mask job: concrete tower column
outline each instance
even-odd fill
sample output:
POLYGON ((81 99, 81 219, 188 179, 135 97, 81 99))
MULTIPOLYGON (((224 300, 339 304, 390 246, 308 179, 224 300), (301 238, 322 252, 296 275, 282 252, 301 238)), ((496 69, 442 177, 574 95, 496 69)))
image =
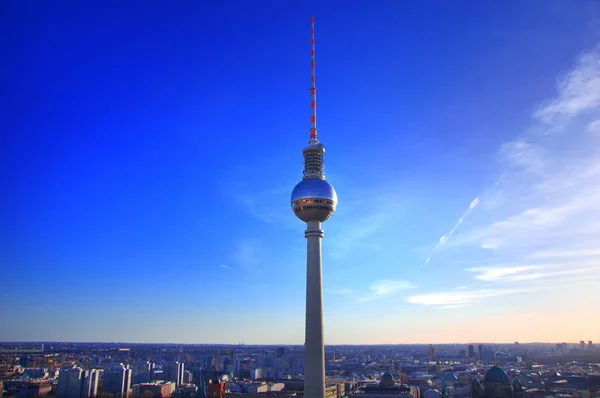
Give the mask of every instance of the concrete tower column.
POLYGON ((323 325, 322 280, 322 261, 321 240, 324 236, 320 221, 308 221, 305 236, 307 240, 307 264, 305 342, 304 385, 304 398, 325 398, 325 363, 324 348, 323 325))

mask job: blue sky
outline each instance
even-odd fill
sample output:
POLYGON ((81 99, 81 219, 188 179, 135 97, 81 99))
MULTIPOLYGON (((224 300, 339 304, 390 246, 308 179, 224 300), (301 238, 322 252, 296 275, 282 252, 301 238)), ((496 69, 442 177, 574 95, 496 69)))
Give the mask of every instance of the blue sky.
POLYGON ((600 9, 595 2, 539 1, 521 2, 276 2, 57 2, 10 1, 1 3, 2 86, 0 167, 4 190, 0 196, 1 340, 127 341, 134 342, 303 343, 305 250, 304 227, 289 208, 289 194, 301 177, 302 155, 310 124, 310 15, 316 15, 318 134, 327 149, 325 170, 341 201, 335 216, 324 224, 324 285, 326 344, 498 341, 571 341, 600 339, 598 320, 588 317, 598 299, 600 226, 600 9))

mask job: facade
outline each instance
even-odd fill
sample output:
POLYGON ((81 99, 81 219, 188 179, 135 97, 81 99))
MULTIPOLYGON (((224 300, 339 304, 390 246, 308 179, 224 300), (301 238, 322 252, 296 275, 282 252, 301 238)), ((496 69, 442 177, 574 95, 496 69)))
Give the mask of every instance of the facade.
POLYGON ((132 385, 136 384, 147 383, 151 382, 154 368, 154 364, 144 360, 141 360, 134 363, 132 369, 132 385))
POLYGON ((168 362, 163 365, 163 379, 167 381, 171 381, 175 383, 176 386, 183 384, 184 368, 184 362, 168 362))
POLYGON ((185 384, 180 386, 177 390, 172 393, 171 396, 173 398, 196 398, 198 394, 198 387, 193 384, 185 384))
POLYGON ((133 385, 132 392, 135 397, 160 398, 166 397, 170 397, 175 390, 175 383, 168 381, 156 381, 158 382, 144 383, 133 385))
POLYGON ((78 367, 72 366, 68 366, 60 369, 56 389, 56 394, 57 398, 85 398, 94 397, 97 395, 97 391, 99 375, 99 371, 94 369, 90 370, 84 370, 78 367))
POLYGON ((114 394, 116 398, 120 397, 123 398, 127 397, 129 392, 131 389, 131 368, 122 364, 114 365, 104 370, 103 379, 102 392, 114 394))
POLYGON ((384 398, 388 397, 411 398, 420 398, 420 389, 415 386, 410 386, 405 384, 397 383, 391 374, 386 372, 382 376, 380 382, 377 384, 369 384, 358 389, 348 396, 351 398, 384 398))
POLYGON ((52 387, 50 383, 46 381, 33 381, 11 380, 4 380, 1 384, 3 384, 4 391, 11 397, 18 398, 32 398, 38 396, 45 396, 51 393, 52 387))
POLYGON ((323 326, 322 282, 322 265, 321 242, 324 234, 320 224, 332 216, 335 211, 338 201, 336 192, 326 180, 323 171, 323 160, 325 149, 317 138, 316 117, 315 55, 314 25, 314 17, 311 21, 312 48, 311 55, 312 84, 310 88, 312 109, 309 145, 303 149, 304 163, 303 180, 294 187, 291 197, 291 206, 296 216, 307 224, 305 235, 307 242, 306 314, 305 323, 305 361, 304 376, 305 384, 304 395, 310 398, 323 398, 325 394, 325 364, 323 326))
POLYGON ((98 389, 98 384, 100 376, 100 371, 96 369, 92 369, 88 371, 87 370, 85 375, 83 385, 82 398, 90 398, 96 397, 98 389))
POLYGON ((472 393, 471 394, 472 398, 521 398, 524 391, 519 380, 515 380, 511 383, 510 379, 504 370, 495 365, 489 369, 481 383, 476 379, 473 380, 471 389, 472 393))
POLYGON ((30 378, 43 378, 48 377, 49 373, 47 368, 25 368, 23 372, 23 373, 27 374, 30 378))

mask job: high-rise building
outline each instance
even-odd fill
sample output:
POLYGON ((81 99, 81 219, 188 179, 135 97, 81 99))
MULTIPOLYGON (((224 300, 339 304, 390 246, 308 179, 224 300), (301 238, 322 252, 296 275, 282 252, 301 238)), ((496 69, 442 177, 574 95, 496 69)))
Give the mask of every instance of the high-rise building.
POLYGON ((83 386, 82 398, 91 398, 96 397, 98 388, 98 383, 100 375, 100 371, 96 369, 92 369, 88 371, 85 371, 85 375, 84 379, 83 386))
POLYGON ((129 367, 122 364, 118 364, 105 369, 103 376, 102 392, 114 394, 118 398, 126 398, 131 388, 131 370, 129 367))
POLYGON ((338 200, 335 190, 325 179, 323 167, 324 146, 318 141, 316 123, 315 51, 314 28, 314 16, 311 20, 311 68, 312 72, 311 81, 311 110, 312 108, 310 135, 308 146, 303 149, 304 163, 303 180, 294 187, 291 197, 292 208, 297 217, 308 224, 305 233, 307 241, 306 315, 305 322, 305 345, 304 396, 310 398, 323 398, 325 393, 325 363, 323 329, 322 278, 322 264, 321 241, 324 235, 320 224, 332 216, 336 208, 338 200))
POLYGON ((277 357, 279 357, 280 358, 284 356, 286 352, 286 348, 284 347, 278 347, 276 351, 277 357))
POLYGON ((152 379, 152 375, 154 367, 154 364, 145 360, 139 360, 133 364, 132 371, 132 385, 134 384, 149 383, 152 379))
POLYGON ((84 398, 95 397, 97 393, 98 380, 99 376, 99 371, 94 369, 90 370, 84 370, 75 366, 64 366, 59 371, 58 383, 56 389, 56 394, 57 398, 84 398))
POLYGON ((184 362, 171 361, 173 362, 168 362, 163 365, 163 379, 167 381, 173 381, 177 387, 183 383, 184 367, 184 362))
POLYGON ((479 344, 478 348, 479 360, 481 360, 482 362, 484 353, 484 348, 483 344, 479 344))
POLYGON ((227 357, 224 362, 224 371, 228 373, 231 373, 235 378, 239 378, 240 370, 241 360, 239 357, 235 356, 236 357, 227 357))
POLYGON ((580 351, 583 351, 581 352, 585 351, 585 341, 581 340, 583 341, 580 341, 580 351))
POLYGON ((73 366, 65 366, 59 369, 58 383, 56 389, 57 398, 80 398, 81 396, 83 379, 83 369, 73 366))
POLYGON ((428 355, 430 358, 434 358, 435 356, 435 348, 431 343, 428 348, 428 355))
POLYGON ((468 354, 469 358, 473 358, 475 355, 474 350, 474 346, 471 344, 469 344, 468 347, 468 354))

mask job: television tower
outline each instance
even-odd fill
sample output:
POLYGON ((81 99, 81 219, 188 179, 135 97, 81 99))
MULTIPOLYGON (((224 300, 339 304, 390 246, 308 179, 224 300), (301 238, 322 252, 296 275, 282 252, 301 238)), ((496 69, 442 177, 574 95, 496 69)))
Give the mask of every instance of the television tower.
POLYGON ((314 16, 311 20, 311 71, 311 125, 308 146, 303 149, 304 163, 303 179, 294 188, 291 197, 291 206, 296 216, 307 224, 305 235, 307 242, 306 314, 305 327, 304 396, 308 398, 325 398, 325 372, 323 326, 322 283, 322 264, 321 241, 324 235, 320 224, 332 216, 336 208, 337 202, 337 195, 333 187, 326 181, 323 171, 323 158, 325 151, 324 146, 318 141, 316 123, 315 51, 314 28, 314 16))

